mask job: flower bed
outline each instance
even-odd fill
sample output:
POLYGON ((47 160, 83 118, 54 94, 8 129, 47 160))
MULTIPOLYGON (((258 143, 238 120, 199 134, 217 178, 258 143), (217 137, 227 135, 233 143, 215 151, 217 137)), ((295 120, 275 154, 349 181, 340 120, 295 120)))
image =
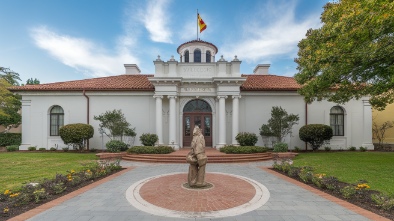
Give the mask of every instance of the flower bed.
POLYGON ((325 174, 317 174, 313 173, 313 168, 308 166, 300 167, 292 166, 292 160, 283 160, 279 162, 277 161, 274 162, 273 169, 287 176, 291 177, 323 191, 334 196, 342 199, 375 213, 390 219, 394 220, 394 198, 383 194, 378 191, 370 190, 370 187, 367 181, 361 179, 358 183, 351 184, 339 181, 336 177, 328 176, 325 174))
POLYGON ((118 171, 121 170, 120 160, 116 160, 114 161, 100 161, 91 163, 84 166, 84 169, 78 172, 72 169, 68 171, 66 175, 58 174, 52 179, 46 179, 26 184, 15 190, 6 190, 2 193, 0 193, 0 220, 6 220, 36 207, 44 203, 48 202, 73 191, 105 177, 118 171))

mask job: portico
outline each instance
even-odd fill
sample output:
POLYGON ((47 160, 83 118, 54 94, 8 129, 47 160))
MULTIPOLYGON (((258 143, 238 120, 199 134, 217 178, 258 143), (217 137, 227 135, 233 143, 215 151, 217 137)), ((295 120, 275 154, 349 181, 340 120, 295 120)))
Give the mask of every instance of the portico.
POLYGON ((177 51, 180 57, 180 62, 176 61, 173 57, 167 62, 161 60, 160 56, 154 61, 155 67, 155 75, 148 80, 155 86, 156 112, 156 132, 159 138, 159 144, 167 144, 172 146, 176 149, 191 145, 188 136, 194 125, 198 125, 203 128, 204 136, 208 137, 208 146, 219 148, 227 144, 236 144, 236 140, 231 138, 228 143, 226 119, 228 115, 232 115, 232 127, 230 128, 232 136, 238 134, 239 116, 239 111, 240 87, 246 79, 240 76, 240 61, 235 57, 232 61, 228 62, 222 57, 215 63, 215 56, 217 52, 216 46, 208 42, 197 40, 185 43, 178 47, 177 51), (163 122, 163 115, 168 113, 168 125, 163 122), (188 105, 196 105, 193 110, 184 109, 188 105), (163 137, 163 132, 168 130, 167 137, 163 137), (164 102, 167 108, 163 107, 163 99, 167 101, 164 102), (205 109, 197 105, 205 105, 205 109), (194 59, 197 57, 201 59, 194 59))

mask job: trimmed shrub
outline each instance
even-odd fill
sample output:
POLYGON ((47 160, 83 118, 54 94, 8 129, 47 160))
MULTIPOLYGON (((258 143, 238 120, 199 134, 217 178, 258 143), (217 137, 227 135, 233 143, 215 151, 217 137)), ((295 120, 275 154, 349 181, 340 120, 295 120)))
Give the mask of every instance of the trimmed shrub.
POLYGON ((260 153, 267 152, 269 148, 257 146, 236 146, 228 145, 230 146, 225 146, 221 148, 220 147, 220 152, 223 152, 227 154, 243 154, 260 153))
POLYGON ((56 151, 57 149, 53 147, 52 148, 51 146, 50 151, 56 151))
POLYGON ((28 146, 28 151, 36 151, 36 147, 34 146, 30 146, 29 148, 28 146))
POLYGON ((299 132, 299 136, 301 140, 308 143, 312 146, 313 150, 318 150, 321 146, 332 138, 333 134, 332 128, 330 126, 322 124, 308 124, 310 125, 305 125, 300 128, 299 132))
POLYGON ((9 145, 11 146, 6 146, 6 150, 9 152, 18 151, 19 149, 19 145, 9 145))
POLYGON ((69 147, 65 147, 61 149, 65 152, 68 152, 69 151, 69 147))
POLYGON ((273 152, 288 152, 288 145, 287 143, 279 142, 277 143, 275 143, 273 148, 273 152))
POLYGON ((82 150, 84 141, 89 139, 93 137, 94 133, 94 130, 92 126, 87 124, 78 123, 76 124, 69 124, 64 126, 59 129, 59 134, 64 143, 68 145, 71 144, 75 148, 79 148, 77 149, 82 150))
POLYGON ((112 140, 106 143, 107 151, 110 152, 118 152, 127 150, 127 144, 124 143, 124 142, 117 140, 112 140))
POLYGON ((46 151, 46 148, 39 148, 39 151, 46 151))
POLYGON ((155 144, 158 140, 158 136, 155 134, 145 133, 141 135, 140 138, 141 143, 145 146, 154 146, 155 144))
POLYGON ((350 146, 348 150, 351 151, 356 151, 356 147, 352 146, 351 147, 350 146))
POLYGON ((130 148, 126 151, 130 154, 167 154, 175 151, 173 149, 171 146, 159 146, 155 147, 151 146, 135 146, 130 148))
POLYGON ((362 153, 363 152, 367 151, 367 148, 365 147, 360 146, 359 149, 362 153))
POLYGON ((257 144, 258 139, 257 135, 255 133, 241 132, 240 133, 239 132, 235 138, 241 146, 255 146, 256 142, 257 144))
POLYGON ((331 150, 331 147, 327 146, 323 148, 326 150, 324 151, 328 151, 327 152, 331 150))
POLYGON ((14 145, 18 145, 18 147, 21 143, 21 134, 19 133, 0 133, 0 147, 14 145))

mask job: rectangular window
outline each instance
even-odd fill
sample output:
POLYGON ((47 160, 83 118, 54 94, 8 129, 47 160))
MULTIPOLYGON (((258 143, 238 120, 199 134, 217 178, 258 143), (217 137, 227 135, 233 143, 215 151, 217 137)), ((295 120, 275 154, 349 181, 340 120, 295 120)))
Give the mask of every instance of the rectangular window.
POLYGON ((64 115, 52 114, 50 117, 50 136, 59 136, 59 128, 64 125, 64 115))
POLYGON ((330 125, 333 130, 333 135, 336 136, 344 136, 344 115, 340 114, 331 114, 330 117, 330 125))

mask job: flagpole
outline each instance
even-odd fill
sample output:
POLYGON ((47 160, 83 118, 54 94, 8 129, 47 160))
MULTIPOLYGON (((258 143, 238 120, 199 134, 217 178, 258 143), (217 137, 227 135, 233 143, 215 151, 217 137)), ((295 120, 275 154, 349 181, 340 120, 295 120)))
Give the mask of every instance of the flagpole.
POLYGON ((198 8, 197 11, 197 41, 198 39, 198 26, 199 28, 198 23, 198 8))

